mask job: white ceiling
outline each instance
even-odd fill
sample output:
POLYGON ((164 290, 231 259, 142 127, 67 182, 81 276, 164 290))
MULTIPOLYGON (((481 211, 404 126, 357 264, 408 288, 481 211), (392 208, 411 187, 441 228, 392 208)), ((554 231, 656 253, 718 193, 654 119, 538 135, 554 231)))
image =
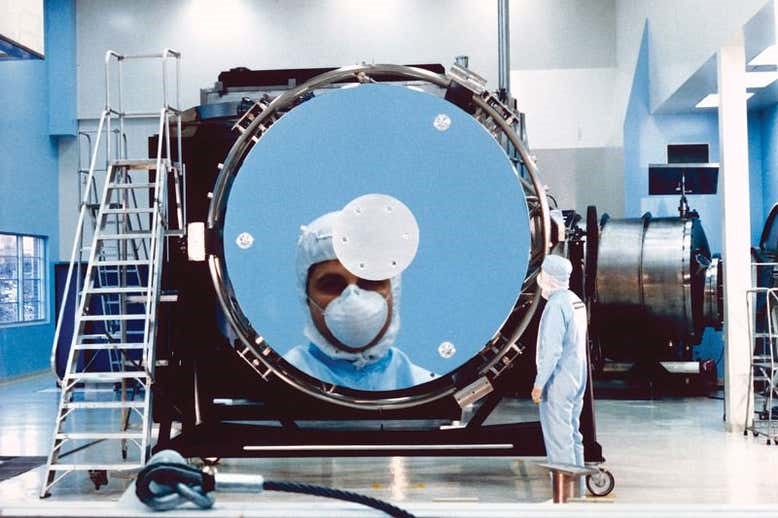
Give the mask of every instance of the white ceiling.
MULTIPOLYGON (((656 114, 698 113, 706 111, 694 108, 696 104, 707 95, 718 91, 717 82, 717 65, 716 54, 714 54, 656 110, 656 114)), ((744 45, 747 63, 766 48, 776 43, 776 9, 774 0, 767 3, 743 28, 744 45)), ((749 89, 755 94, 748 101, 748 111, 759 110, 765 107, 778 103, 778 82, 774 82, 767 87, 759 89, 749 89)), ((778 70, 776 66, 770 67, 747 67, 747 69, 759 71, 778 70)), ((738 36, 734 34, 733 41, 738 36)), ((715 110, 714 107, 706 110, 715 110)))

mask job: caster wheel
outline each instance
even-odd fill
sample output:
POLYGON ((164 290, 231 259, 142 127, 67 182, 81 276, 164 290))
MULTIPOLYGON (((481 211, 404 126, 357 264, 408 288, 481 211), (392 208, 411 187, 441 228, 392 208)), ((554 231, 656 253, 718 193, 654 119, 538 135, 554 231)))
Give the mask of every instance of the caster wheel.
POLYGON ((587 488, 591 494, 597 497, 602 497, 611 493, 615 486, 615 479, 612 473, 605 469, 602 468, 596 473, 586 476, 586 484, 587 488))
POLYGON ((206 466, 216 466, 220 464, 221 458, 219 457, 201 457, 200 459, 203 465, 206 466))

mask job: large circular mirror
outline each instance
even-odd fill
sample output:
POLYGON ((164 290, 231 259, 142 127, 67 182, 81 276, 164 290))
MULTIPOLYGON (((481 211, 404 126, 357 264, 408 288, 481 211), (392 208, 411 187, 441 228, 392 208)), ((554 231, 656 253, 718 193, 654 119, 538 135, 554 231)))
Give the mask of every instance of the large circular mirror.
MULTIPOLYGON (((528 209, 526 188, 496 137, 468 112, 441 97, 399 84, 355 84, 351 87, 322 90, 271 120, 259 136, 233 148, 217 185, 209 222, 221 235, 220 253, 213 257, 212 273, 231 326, 246 346, 262 345, 265 356, 279 357, 272 366, 287 374, 299 372, 335 387, 360 391, 401 390, 437 380, 457 370, 484 349, 511 314, 524 287, 533 250, 532 211, 528 209), (381 279, 360 277, 359 260, 344 267, 336 253, 305 250, 331 237, 344 208, 367 195, 396 201, 410 212, 419 232, 415 253, 401 274, 390 278, 379 297, 381 279), (310 366, 319 360, 338 373, 337 362, 358 360, 357 372, 333 376, 310 366), (317 300, 319 289, 332 292, 324 307, 317 300), (329 214, 336 219, 322 224, 321 216, 329 214), (380 369, 371 367, 383 361, 390 366, 380 369), (315 268, 328 262, 324 275, 315 268), (314 336, 304 330, 313 324, 314 336)), ((375 226, 362 233, 370 238, 375 226)))

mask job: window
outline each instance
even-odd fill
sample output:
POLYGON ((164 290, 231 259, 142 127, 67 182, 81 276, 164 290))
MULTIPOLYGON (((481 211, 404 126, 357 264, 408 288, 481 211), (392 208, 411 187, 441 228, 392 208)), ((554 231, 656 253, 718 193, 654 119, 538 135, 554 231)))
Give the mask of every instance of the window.
POLYGON ((41 321, 46 320, 45 255, 45 239, 39 237, 0 233, 0 326, 5 325, 41 321))

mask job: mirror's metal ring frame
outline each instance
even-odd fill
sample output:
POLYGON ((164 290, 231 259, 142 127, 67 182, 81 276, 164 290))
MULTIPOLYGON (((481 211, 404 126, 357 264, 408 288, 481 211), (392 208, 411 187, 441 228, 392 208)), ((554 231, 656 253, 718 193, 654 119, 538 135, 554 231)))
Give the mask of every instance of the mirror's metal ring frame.
POLYGON ((514 129, 515 114, 478 83, 470 80, 466 70, 455 67, 457 74, 439 74, 409 66, 364 64, 346 67, 322 74, 284 93, 270 102, 259 101, 234 125, 239 134, 223 164, 216 183, 208 214, 208 228, 217 238, 216 252, 208 256, 210 272, 216 292, 230 326, 235 330, 239 338, 233 345, 240 356, 267 382, 276 377, 308 395, 341 406, 374 411, 408 408, 455 396, 459 390, 484 377, 493 383, 523 351, 519 341, 540 302, 540 295, 535 279, 550 244, 549 208, 545 191, 539 179, 538 170, 524 143, 514 129), (457 369, 430 382, 401 390, 382 392, 359 391, 325 383, 302 373, 288 364, 252 326, 241 310, 224 266, 222 230, 229 191, 236 174, 250 151, 270 126, 315 90, 346 81, 370 82, 373 78, 387 75, 428 82, 445 89, 453 85, 466 88, 472 95, 473 117, 499 140, 506 138, 518 152, 529 178, 516 175, 522 185, 529 210, 532 251, 527 275, 514 306, 489 342, 470 360, 457 369))

